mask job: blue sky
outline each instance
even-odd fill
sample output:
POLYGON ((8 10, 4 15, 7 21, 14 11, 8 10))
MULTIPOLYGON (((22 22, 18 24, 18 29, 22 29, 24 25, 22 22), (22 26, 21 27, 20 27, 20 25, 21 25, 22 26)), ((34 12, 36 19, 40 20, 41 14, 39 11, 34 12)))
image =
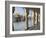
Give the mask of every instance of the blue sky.
MULTIPOLYGON (((22 7, 15 7, 15 8, 21 16, 22 15, 24 14, 24 8, 22 7)), ((30 8, 29 13, 31 16, 32 14, 32 10, 30 8)))

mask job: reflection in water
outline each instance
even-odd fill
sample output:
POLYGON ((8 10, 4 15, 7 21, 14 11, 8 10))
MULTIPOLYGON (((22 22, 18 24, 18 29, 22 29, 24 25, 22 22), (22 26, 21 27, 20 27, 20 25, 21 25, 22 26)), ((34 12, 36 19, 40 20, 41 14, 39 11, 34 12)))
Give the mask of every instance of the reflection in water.
POLYGON ((23 30, 24 30, 25 24, 25 22, 17 22, 15 23, 14 24, 14 30, 17 30, 15 31, 19 30, 18 31, 23 30))
MULTIPOLYGON (((14 30, 17 31, 21 31, 25 30, 25 28, 26 22, 24 21, 20 21, 22 22, 14 22, 13 24, 14 26, 14 30)), ((32 25, 31 20, 27 21, 29 22, 29 27, 33 26, 32 25)))

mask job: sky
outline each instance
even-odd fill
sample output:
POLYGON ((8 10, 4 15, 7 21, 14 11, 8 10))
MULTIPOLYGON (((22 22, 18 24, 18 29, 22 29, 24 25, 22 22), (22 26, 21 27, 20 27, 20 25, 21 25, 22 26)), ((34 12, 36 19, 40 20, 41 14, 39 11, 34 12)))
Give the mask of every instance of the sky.
MULTIPOLYGON (((24 12, 24 8, 22 7, 15 7, 15 10, 21 15, 22 15, 26 12, 24 12)), ((31 17, 32 14, 32 10, 30 8, 29 13, 31 17)))
POLYGON ((18 7, 16 7, 15 10, 18 11, 19 14, 22 15, 24 14, 24 8, 18 7))

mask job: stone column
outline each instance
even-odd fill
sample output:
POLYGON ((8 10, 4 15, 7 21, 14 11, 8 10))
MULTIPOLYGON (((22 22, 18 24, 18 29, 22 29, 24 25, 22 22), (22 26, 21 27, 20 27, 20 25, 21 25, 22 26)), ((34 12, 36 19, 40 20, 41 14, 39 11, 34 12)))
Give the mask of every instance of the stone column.
POLYGON ((34 26, 34 9, 32 9, 32 26, 34 26))
POLYGON ((26 15, 27 17, 26 9, 24 7, 25 14, 24 12, 25 20, 25 27, 23 28, 27 29, 27 24, 26 26, 27 19, 26 15))
POLYGON ((37 23, 37 11, 35 11, 35 26, 37 23))
POLYGON ((27 29, 26 29, 27 31, 29 27, 28 26, 28 20, 29 10, 30 9, 26 8, 26 12, 27 14, 26 19, 27 29))

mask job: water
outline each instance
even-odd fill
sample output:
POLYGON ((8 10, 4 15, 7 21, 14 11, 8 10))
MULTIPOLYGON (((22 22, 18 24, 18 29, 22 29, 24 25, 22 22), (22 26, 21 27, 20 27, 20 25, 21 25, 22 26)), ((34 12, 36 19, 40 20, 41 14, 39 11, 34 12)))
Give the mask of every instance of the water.
MULTIPOLYGON (((24 21, 20 21, 22 22, 15 22, 13 23, 14 27, 14 31, 24 31, 25 30, 26 22, 24 21)), ((32 25, 32 20, 28 20, 28 27, 31 27, 32 25)))

